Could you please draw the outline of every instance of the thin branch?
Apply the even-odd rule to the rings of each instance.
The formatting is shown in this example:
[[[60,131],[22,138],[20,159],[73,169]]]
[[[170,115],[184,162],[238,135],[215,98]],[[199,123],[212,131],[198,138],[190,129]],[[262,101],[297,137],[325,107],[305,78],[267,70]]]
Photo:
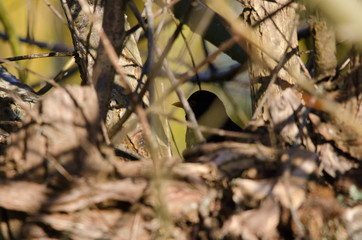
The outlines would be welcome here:
[[[18,56],[7,58],[5,58],[5,60],[10,61],[19,61],[24,60],[35,59],[51,57],[61,57],[74,56],[75,54],[75,52],[49,52],[51,53],[46,53],[32,54],[28,55]]]
[[[142,100],[145,93],[149,90],[150,84],[151,84],[161,68],[164,60],[173,46],[173,44],[180,33],[182,29],[183,25],[183,21],[177,27],[173,34],[169,40],[165,48],[160,56],[158,60],[152,69],[151,73],[149,75],[147,80],[144,85],[139,94],[133,96],[137,97],[136,98],[130,100],[133,102],[132,106],[128,109],[127,110],[120,120],[114,125],[110,131],[109,136],[112,138],[121,128],[123,124],[130,116],[133,112],[135,108],[135,104],[140,103]],[[188,16],[185,16],[186,20]]]
[[[126,36],[132,34],[138,30],[141,26],[139,22],[138,24],[133,27],[127,31],[126,32]],[[170,8],[181,0],[174,0],[168,4],[167,7],[168,8]],[[161,15],[163,10],[161,9],[160,9],[154,13],[154,17],[159,17],[157,16]],[[144,21],[146,24],[148,20],[145,18],[144,17]]]
[[[181,37],[182,37],[185,44],[186,49],[189,54],[191,62],[193,68],[195,68],[196,65],[195,60],[194,58],[190,47],[185,36],[181,30]],[[170,9],[169,11],[170,15],[173,20],[174,21],[176,25],[178,25],[177,21],[174,15]],[[198,84],[200,91],[201,89],[200,81],[198,79],[198,73],[195,74],[197,84]]]
[[[256,134],[252,134],[248,133],[225,130],[217,128],[213,128],[202,125],[196,125],[189,121],[184,121],[176,118],[172,116],[166,115],[169,120],[173,121],[186,126],[193,129],[197,130],[198,129],[203,132],[217,135],[227,137],[242,139],[247,139],[249,140],[254,139],[254,140],[258,139],[258,135]],[[152,112],[164,115],[162,112],[153,110]]]
[[[197,122],[195,114],[193,112],[189,103],[185,97],[183,93],[179,87],[178,86],[175,90],[178,97],[181,102],[186,113],[191,122],[196,126],[198,126],[198,122]],[[177,81],[166,59],[164,59],[163,64],[163,65],[166,70],[167,75],[169,80],[172,85],[176,85]],[[201,132],[198,128],[195,129],[196,137],[198,142],[204,142],[205,140]],[[161,53],[160,49],[157,48],[156,50],[158,54],[162,54]]]
[[[198,72],[199,72],[199,70],[210,62],[214,60],[217,56],[224,52],[227,49],[233,46],[233,45],[236,41],[236,38],[233,38],[221,44],[217,50],[201,61],[196,67],[191,69],[186,73],[182,75],[177,83],[178,84],[174,84],[167,89],[163,95],[159,97],[155,104],[156,105],[165,100],[171,93],[175,91],[176,88],[183,84],[187,81]]]
[[[75,63],[75,58],[71,58],[64,66],[61,70],[54,78],[54,82],[57,83],[58,83],[65,79],[73,73],[77,71],[78,71],[78,67]],[[51,83],[47,82],[45,86],[40,89],[37,93],[38,95],[42,95],[49,91],[53,86],[55,86],[52,81]]]
[[[15,27],[13,23],[10,19],[8,13],[5,9],[1,0],[0,1],[0,21],[2,22],[3,26],[9,37],[9,41],[13,55],[18,56],[23,55],[23,51],[16,31]],[[17,69],[18,71],[19,77],[23,83],[25,81],[27,77],[27,73],[21,69]],[[19,64],[23,66],[21,67],[26,67],[21,63]]]
[[[63,23],[67,25],[67,22],[66,21],[62,16],[54,7],[54,6],[50,4],[48,0],[43,0],[44,2],[50,9]]]
[[[40,48],[45,49],[46,49],[57,52],[69,52],[74,51],[72,47],[67,46],[60,44],[55,44],[44,42],[32,40],[20,37],[19,36],[19,41],[30,45],[34,45]],[[3,33],[0,32],[0,38],[4,39],[5,40],[9,40],[9,36],[7,34]]]
[[[259,19],[261,20],[255,22],[252,26],[252,28],[254,28],[261,24],[263,22],[269,19],[273,19],[271,18],[278,13],[280,11],[292,4],[295,1],[290,1],[288,2],[269,14],[262,19]],[[265,8],[264,9],[265,11]]]
[[[46,81],[48,83],[54,85],[52,86],[60,87],[60,85],[55,82],[55,80],[32,70],[21,66],[18,64],[14,62],[11,62],[5,59],[1,58],[0,59],[0,64],[3,63],[7,63],[7,64],[12,66],[18,69],[25,70],[29,73],[33,74],[38,77],[42,80]],[[18,81],[20,81],[19,79]]]
[[[286,49],[281,59],[278,64],[273,70],[271,74],[271,76],[272,76],[270,80],[263,96],[253,114],[252,119],[257,119],[257,117],[262,109],[266,100],[268,100],[268,98],[271,93],[271,86],[276,82],[278,75],[279,72],[284,66],[291,57],[295,54],[297,50],[296,48],[291,50],[292,51],[288,52],[289,48],[286,48]]]
[[[189,79],[189,82],[196,83],[199,81],[201,83],[222,83],[234,80],[234,79],[245,67],[245,65],[241,65],[240,63],[236,63],[228,68],[228,69],[223,70],[219,70],[215,69],[215,72],[205,71],[207,72],[199,73]]]

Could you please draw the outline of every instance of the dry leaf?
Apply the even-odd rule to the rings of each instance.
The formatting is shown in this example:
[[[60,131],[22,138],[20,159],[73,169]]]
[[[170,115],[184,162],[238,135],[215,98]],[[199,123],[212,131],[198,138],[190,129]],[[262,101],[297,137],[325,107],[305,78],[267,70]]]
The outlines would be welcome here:
[[[44,203],[47,198],[47,190],[45,185],[24,181],[0,181],[0,206],[5,209],[25,212],[30,214],[37,213],[40,209]]]
[[[232,215],[224,224],[222,230],[222,235],[225,236],[241,237],[243,239],[248,239],[252,240],[263,239],[267,240],[270,239],[278,239],[277,227],[279,223],[280,213],[280,208],[277,203],[270,199],[266,199],[261,205],[260,208],[251,210],[244,211],[240,213]]]

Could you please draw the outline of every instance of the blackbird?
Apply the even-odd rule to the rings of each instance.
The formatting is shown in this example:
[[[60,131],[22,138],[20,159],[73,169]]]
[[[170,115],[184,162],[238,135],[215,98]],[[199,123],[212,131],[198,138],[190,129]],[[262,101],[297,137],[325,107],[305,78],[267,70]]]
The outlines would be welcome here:
[[[214,94],[208,91],[201,90],[192,94],[188,99],[190,106],[194,113],[199,125],[231,131],[237,131],[239,132],[243,130],[229,118],[226,112],[224,105],[220,99]],[[194,146],[198,144],[198,142],[193,129],[191,128],[187,128],[186,135],[186,147],[188,148]],[[204,136],[207,142],[220,142],[230,139],[227,137],[218,135],[206,132],[203,132],[203,136]],[[182,107],[181,103],[178,102],[173,104],[173,105],[178,107]],[[186,120],[188,120],[188,116],[186,115]]]

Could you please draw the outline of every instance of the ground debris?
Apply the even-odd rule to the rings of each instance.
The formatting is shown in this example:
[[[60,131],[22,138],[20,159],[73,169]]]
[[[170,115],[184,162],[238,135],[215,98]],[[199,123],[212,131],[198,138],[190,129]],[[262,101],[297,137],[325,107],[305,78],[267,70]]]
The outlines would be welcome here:
[[[1,217],[0,234],[3,239],[67,238],[72,239],[155,239],[160,236],[165,236],[169,239],[322,239],[334,236],[338,239],[360,239],[361,227],[361,167],[357,158],[359,151],[352,151],[351,155],[345,154],[347,145],[335,141],[330,131],[326,130],[327,117],[308,110],[292,91],[287,91],[277,106],[284,106],[283,116],[278,116],[278,111],[272,110],[275,122],[262,125],[251,122],[247,128],[248,134],[254,134],[255,138],[238,142],[206,143],[184,151],[184,161],[174,157],[161,158],[161,169],[154,169],[153,160],[146,154],[139,154],[139,158],[120,157],[110,146],[106,146],[101,139],[97,111],[87,105],[97,106],[96,95],[91,87],[68,87],[64,89],[57,89],[42,99],[34,106],[32,116],[26,119],[19,130],[9,133],[6,151],[0,158],[0,199]],[[166,220],[170,222],[167,234],[159,231]],[[162,179],[157,183],[154,172],[158,170]],[[301,110],[292,117],[284,114],[294,114],[296,109]],[[346,138],[339,138],[343,142]]]

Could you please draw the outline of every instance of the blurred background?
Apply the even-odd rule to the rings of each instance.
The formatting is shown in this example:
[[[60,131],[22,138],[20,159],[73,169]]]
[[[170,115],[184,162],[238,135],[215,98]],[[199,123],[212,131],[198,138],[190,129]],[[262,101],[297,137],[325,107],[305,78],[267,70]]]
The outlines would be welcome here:
[[[17,36],[29,42],[33,41],[46,43],[50,45],[56,44],[62,47],[72,49],[72,44],[71,37],[69,33],[67,25],[61,21],[47,5],[48,2],[63,16],[61,7],[59,1],[55,0],[13,0],[9,1],[0,0],[2,11],[5,14],[1,17],[13,27]],[[18,61],[17,63],[24,67],[49,78],[54,78],[72,57],[52,57]],[[33,44],[21,42],[20,49],[23,55],[52,52],[52,50],[45,48],[41,48]],[[13,57],[12,45],[17,43],[7,41],[2,37],[0,41],[0,57],[3,58]],[[42,77],[28,72],[25,82],[31,86],[36,86],[43,81]],[[80,79],[76,74],[65,81],[65,84],[70,83],[78,84]],[[3,64],[14,76],[18,76],[18,72],[14,67],[9,64]],[[0,30],[1,34],[5,34],[5,30],[3,20],[0,26]]]
[[[0,32],[2,37],[0,39],[0,59],[16,56],[51,52],[55,49],[41,48],[29,42],[42,42],[51,45],[55,44],[62,49],[72,49],[72,40],[67,25],[53,11],[57,11],[65,19],[59,0],[0,0],[1,16]],[[216,93],[223,102],[229,115],[233,120],[241,126],[245,125],[251,114],[250,92],[247,71],[243,71],[230,81],[221,84],[209,83],[202,83],[201,88]],[[173,46],[167,58],[176,78],[194,67],[191,58],[196,65],[206,58],[205,52],[200,35],[192,33],[186,25],[182,28],[184,37],[179,37]],[[21,68],[29,69],[23,77],[23,81],[37,90],[44,85],[47,78],[53,79],[66,65],[73,57],[50,57],[36,59],[17,61]],[[172,144],[173,154],[181,153],[185,147],[185,138],[186,126],[173,121],[165,121],[166,125],[170,126],[169,136]],[[175,22],[168,14],[164,20],[161,16],[155,19],[155,27],[161,21],[165,22],[156,41],[158,47],[162,50],[176,28]],[[173,92],[157,109],[183,121],[185,115],[184,111],[173,106],[172,103],[179,101],[177,97]],[[171,86],[163,69],[161,70],[154,83],[154,98],[156,99]],[[237,63],[225,54],[221,54],[212,63],[217,70],[226,70]],[[12,27],[17,37],[22,38],[25,42],[16,43],[5,39],[5,24]],[[143,61],[145,61],[147,54],[147,40],[141,32],[138,45]],[[200,88],[192,82],[181,85],[182,90],[187,97]],[[69,84],[80,84],[81,80],[77,71],[60,83],[63,86]],[[12,64],[6,63],[2,64],[14,75],[19,77],[19,70]],[[128,11],[127,19],[133,27],[137,22],[132,12]],[[217,49],[211,44],[206,42],[206,49],[211,53]],[[143,10],[144,1],[135,1],[140,12]],[[210,71],[210,66],[206,66],[199,72],[202,74]],[[20,47],[16,53],[13,49],[18,43]],[[159,9],[159,5],[153,4],[154,11]],[[229,0],[230,4],[235,3],[240,6],[238,2]],[[239,8],[233,8],[240,13],[243,10]],[[189,51],[185,46],[186,41]]]

